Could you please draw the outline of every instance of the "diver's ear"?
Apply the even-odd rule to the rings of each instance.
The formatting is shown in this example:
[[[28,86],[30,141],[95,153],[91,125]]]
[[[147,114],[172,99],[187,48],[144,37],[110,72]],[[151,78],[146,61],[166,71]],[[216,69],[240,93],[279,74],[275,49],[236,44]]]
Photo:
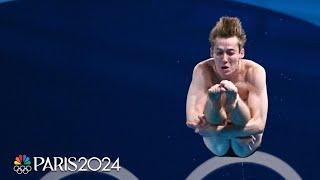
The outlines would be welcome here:
[[[214,47],[210,46],[210,57],[214,58],[213,57],[213,48]]]
[[[241,48],[240,53],[240,58],[243,59],[245,55],[245,51],[244,48]]]

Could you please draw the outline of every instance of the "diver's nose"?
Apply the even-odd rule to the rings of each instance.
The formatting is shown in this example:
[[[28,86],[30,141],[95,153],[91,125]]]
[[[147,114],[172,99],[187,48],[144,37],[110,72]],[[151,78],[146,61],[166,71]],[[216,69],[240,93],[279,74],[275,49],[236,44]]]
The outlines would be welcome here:
[[[223,53],[222,61],[225,63],[229,62],[228,61],[228,57],[226,53]]]

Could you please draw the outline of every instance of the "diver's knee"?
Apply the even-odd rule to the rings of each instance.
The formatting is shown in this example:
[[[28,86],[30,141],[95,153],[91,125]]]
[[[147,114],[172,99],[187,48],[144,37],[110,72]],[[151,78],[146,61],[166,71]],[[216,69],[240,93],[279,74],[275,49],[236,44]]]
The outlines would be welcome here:
[[[238,156],[239,157],[243,157],[241,158],[247,157],[254,153],[259,146],[260,144],[261,143],[253,145],[249,143],[245,143],[241,142],[243,140],[232,139],[231,142],[231,147],[233,150],[234,154]]]
[[[228,151],[230,147],[229,141],[225,139],[217,140],[216,138],[208,137],[203,137],[204,143],[209,150],[213,153],[218,156],[224,156]]]
[[[243,158],[247,157],[253,153],[253,151],[247,151],[239,150],[235,150],[233,149],[235,155],[237,155],[239,157]]]

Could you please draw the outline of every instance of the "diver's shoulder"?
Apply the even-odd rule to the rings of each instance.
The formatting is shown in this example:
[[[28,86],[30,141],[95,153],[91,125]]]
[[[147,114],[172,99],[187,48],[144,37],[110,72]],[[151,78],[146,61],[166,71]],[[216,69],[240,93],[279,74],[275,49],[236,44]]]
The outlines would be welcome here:
[[[243,61],[247,70],[250,71],[256,71],[265,72],[265,71],[264,67],[256,62],[255,62],[252,60],[247,59],[243,59]]]
[[[213,58],[210,58],[203,60],[199,62],[196,66],[206,66],[212,64],[213,60]]]
[[[196,67],[195,65],[194,70],[201,70],[199,69],[203,70],[206,69],[211,66],[212,66],[213,60],[213,58],[210,58],[203,60],[196,64]]]
[[[256,82],[257,79],[263,79],[265,82],[266,76],[266,72],[264,68],[259,64],[251,60],[244,60],[246,68],[246,78],[251,82]]]

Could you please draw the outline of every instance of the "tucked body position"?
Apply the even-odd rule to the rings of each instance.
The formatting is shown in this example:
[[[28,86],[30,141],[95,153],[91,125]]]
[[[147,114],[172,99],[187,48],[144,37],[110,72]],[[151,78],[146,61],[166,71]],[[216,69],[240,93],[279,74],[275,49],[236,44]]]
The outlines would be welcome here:
[[[266,73],[263,67],[252,60],[244,59],[245,52],[244,47],[246,40],[246,35],[242,27],[239,19],[235,17],[221,17],[211,31],[209,36],[209,40],[211,44],[210,51],[210,58],[202,61],[194,67],[192,78],[187,97],[186,112],[187,119],[186,123],[188,127],[193,128],[195,132],[201,135],[207,148],[217,156],[231,156],[246,157],[252,154],[260,146],[267,118],[268,104],[266,81]]]

